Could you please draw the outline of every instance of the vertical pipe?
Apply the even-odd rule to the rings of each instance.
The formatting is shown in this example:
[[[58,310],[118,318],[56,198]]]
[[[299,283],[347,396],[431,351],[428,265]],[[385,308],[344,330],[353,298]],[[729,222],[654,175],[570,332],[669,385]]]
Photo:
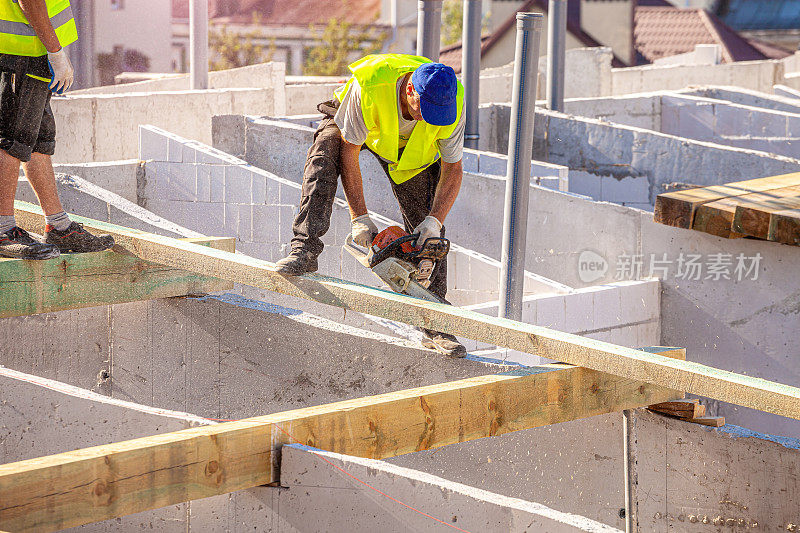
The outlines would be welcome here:
[[[208,0],[190,0],[190,68],[191,90],[208,89]]]
[[[73,6],[74,17],[79,37],[78,41],[66,48],[75,69],[75,82],[72,89],[83,89],[97,85],[95,70],[96,60],[94,42],[94,0],[86,0],[82,2],[75,2]]]
[[[637,510],[635,488],[637,482],[636,463],[636,431],[635,414],[634,410],[629,409],[623,411],[623,447],[625,460],[624,467],[625,499],[625,529],[626,533],[637,533]]]
[[[478,149],[479,137],[479,117],[478,113],[479,99],[481,32],[482,4],[481,0],[464,0],[462,47],[462,78],[465,88],[465,106],[466,110],[464,144],[465,148]]]
[[[425,57],[434,61],[438,61],[440,48],[441,12],[442,10],[442,0],[418,0],[418,17],[416,54]]]
[[[556,111],[563,111],[564,105],[564,80],[565,58],[565,47],[567,12],[567,0],[549,0],[548,19],[547,52],[548,56],[547,65],[547,85],[546,96],[548,109]]]
[[[521,320],[525,262],[529,191],[534,122],[534,112],[537,83],[540,33],[542,29],[542,15],[537,13],[517,13],[517,30],[509,140],[502,252],[501,289],[499,305],[499,316],[515,320]]]

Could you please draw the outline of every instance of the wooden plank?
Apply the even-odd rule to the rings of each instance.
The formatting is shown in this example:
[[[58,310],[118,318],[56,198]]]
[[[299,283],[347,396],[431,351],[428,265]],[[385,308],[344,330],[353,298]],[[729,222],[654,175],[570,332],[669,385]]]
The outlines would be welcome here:
[[[663,402],[658,404],[648,406],[649,410],[670,416],[681,418],[697,418],[705,415],[706,410],[704,405],[700,404],[698,399],[685,399],[667,402]]]
[[[737,204],[732,224],[732,229],[737,232],[746,235],[766,240],[768,238],[771,216],[774,212],[800,208],[800,187],[788,187],[756,195],[749,195],[742,197],[742,201]]]
[[[685,418],[682,420],[689,422],[712,427],[721,427],[725,425],[725,417],[717,416],[718,417],[710,416],[700,416],[702,417],[690,418]]]
[[[725,198],[740,196],[756,192],[763,192],[784,187],[800,185],[800,173],[791,173],[777,176],[734,182],[722,185],[664,193],[657,196],[654,211],[654,220],[662,224],[689,229],[693,227],[695,214],[699,206]]]
[[[156,263],[145,261],[133,255],[109,251],[81,254],[64,254],[54,259],[43,261],[27,261],[15,259],[0,259],[0,317],[20,316],[92,306],[168,297],[207,293],[232,289],[233,283],[193,272],[169,267]],[[192,238],[184,241],[231,252],[235,244],[235,238]]]
[[[52,531],[279,481],[276,452],[281,445],[296,442],[339,453],[377,459],[642,406],[681,397],[679,392],[579,367],[555,364],[517,370],[504,374],[478,377],[208,426],[59,454],[0,466],[0,528],[16,531]]]
[[[779,211],[771,214],[768,236],[768,240],[793,245],[800,245],[800,209],[792,209],[794,210]]]
[[[88,227],[113,234],[119,244],[144,259],[220,278],[385,318],[449,333],[620,376],[792,418],[800,419],[800,389],[690,362],[678,361],[666,357],[529,324],[484,315],[470,310],[422,300],[380,289],[316,274],[288,277],[276,273],[274,264],[239,254],[233,254],[80,217],[74,217]],[[17,202],[15,210],[19,223],[40,221],[41,211],[31,204]]]

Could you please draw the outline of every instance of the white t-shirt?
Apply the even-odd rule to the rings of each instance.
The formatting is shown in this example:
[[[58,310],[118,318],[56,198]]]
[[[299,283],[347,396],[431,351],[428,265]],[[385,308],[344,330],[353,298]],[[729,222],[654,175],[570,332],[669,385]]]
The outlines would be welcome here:
[[[365,123],[361,103],[361,90],[357,80],[353,79],[347,92],[342,95],[342,101],[333,119],[341,131],[343,139],[355,145],[361,145],[366,141],[369,131]],[[462,160],[465,124],[465,113],[463,109],[458,123],[450,137],[436,141],[442,160],[449,163],[454,163]],[[404,77],[400,77],[396,83],[399,134],[399,148],[404,147],[409,139],[417,120],[406,120],[402,114],[400,102],[400,94]]]

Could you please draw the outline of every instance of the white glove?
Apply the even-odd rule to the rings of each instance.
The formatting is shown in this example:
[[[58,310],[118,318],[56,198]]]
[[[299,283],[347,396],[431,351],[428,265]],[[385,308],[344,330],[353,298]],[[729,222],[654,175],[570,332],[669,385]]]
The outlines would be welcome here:
[[[373,235],[379,232],[377,228],[367,213],[357,217],[352,220],[352,228],[351,232],[354,242],[360,246],[368,248],[372,245]]]
[[[413,234],[420,233],[415,245],[420,248],[428,238],[435,237],[441,237],[442,224],[435,216],[428,215],[421,224],[420,224],[414,229]]]
[[[69,89],[73,82],[74,75],[74,71],[68,56],[63,46],[59,51],[47,54],[51,71],[53,75],[52,80],[49,85],[50,90],[56,94],[60,94]]]

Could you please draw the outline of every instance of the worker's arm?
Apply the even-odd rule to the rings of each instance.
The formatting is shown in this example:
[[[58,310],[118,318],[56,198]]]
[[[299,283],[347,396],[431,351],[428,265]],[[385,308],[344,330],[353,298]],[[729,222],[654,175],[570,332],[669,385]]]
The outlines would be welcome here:
[[[362,178],[359,161],[359,155],[361,146],[342,140],[341,147],[341,175],[344,192],[350,208],[351,220],[368,213],[365,202],[363,189]]]
[[[441,175],[437,187],[430,215],[434,217],[443,224],[459,192],[462,180],[462,163],[460,159],[459,161],[452,163],[441,161]]]
[[[30,25],[48,52],[53,53],[61,49],[61,45],[49,18],[46,5],[45,0],[19,0],[19,5]]]

